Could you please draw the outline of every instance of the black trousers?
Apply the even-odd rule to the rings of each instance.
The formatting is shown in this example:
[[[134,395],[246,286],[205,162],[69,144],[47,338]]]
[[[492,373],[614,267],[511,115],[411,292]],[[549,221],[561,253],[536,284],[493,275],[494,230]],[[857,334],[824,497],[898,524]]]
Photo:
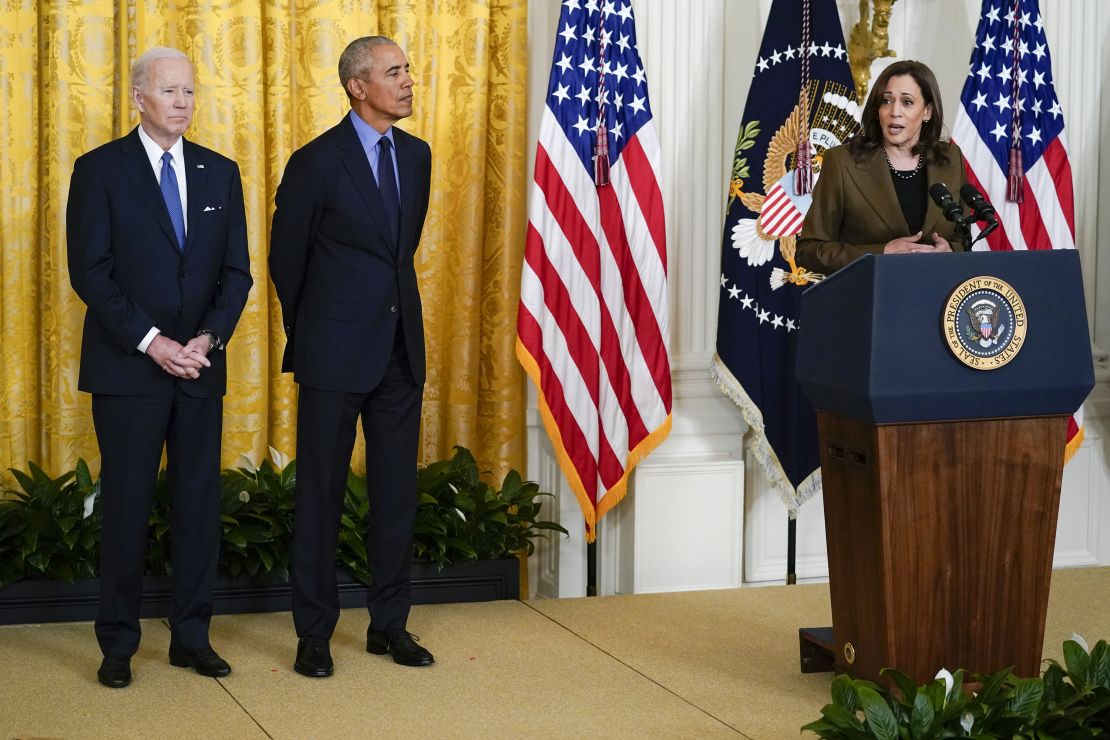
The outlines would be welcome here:
[[[221,535],[219,486],[220,445],[222,425],[222,398],[193,398],[176,388],[163,394],[132,396],[92,395],[92,414],[102,459],[101,492],[103,523],[100,559],[101,603],[94,627],[103,655],[130,656],[137,652],[141,632],[139,620],[149,520],[162,451],[165,445],[171,494],[170,528],[173,592],[170,608],[172,641],[194,651],[207,646]]]
[[[361,416],[365,440],[369,519],[366,537],[368,564],[374,578],[366,599],[371,621],[377,630],[404,629],[411,604],[410,575],[413,529],[416,507],[416,467],[423,385],[414,381],[399,328],[383,381],[369,393],[347,393],[300,386],[297,431],[297,467],[294,540],[292,556],[292,609],[297,637],[330,638],[338,621],[339,609],[335,560],[340,519],[358,417]]]

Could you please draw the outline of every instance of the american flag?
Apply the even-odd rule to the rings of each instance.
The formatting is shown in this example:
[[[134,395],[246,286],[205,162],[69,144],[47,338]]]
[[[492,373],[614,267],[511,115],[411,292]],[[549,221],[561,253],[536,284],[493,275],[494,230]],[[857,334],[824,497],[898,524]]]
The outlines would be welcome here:
[[[966,154],[969,181],[978,187],[997,210],[1000,227],[985,238],[990,250],[1070,249],[1075,247],[1073,184],[1065,137],[1062,110],[1054,89],[1050,55],[1038,0],[984,0],[969,68],[951,136]],[[1081,408],[1069,423],[1067,453],[1070,458],[1083,440]]]
[[[546,103],[537,148],[518,315],[517,356],[538,390],[539,409],[560,465],[583,509],[588,541],[594,541],[596,522],[624,496],[632,468],[665,438],[670,429],[672,400],[668,350],[667,266],[664,212],[659,182],[660,148],[650,109],[644,69],[637,50],[634,18],[630,0],[563,0]]]

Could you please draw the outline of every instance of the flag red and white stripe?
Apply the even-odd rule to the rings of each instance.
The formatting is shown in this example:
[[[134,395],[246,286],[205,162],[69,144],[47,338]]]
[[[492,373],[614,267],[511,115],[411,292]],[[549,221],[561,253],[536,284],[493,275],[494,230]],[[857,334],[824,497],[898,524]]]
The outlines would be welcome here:
[[[668,351],[667,269],[664,212],[659,182],[660,147],[647,104],[646,80],[635,47],[634,23],[628,0],[597,9],[564,3],[548,98],[538,139],[518,315],[518,357],[537,388],[539,409],[558,460],[583,509],[588,541],[594,540],[597,521],[623,497],[632,468],[664,439],[670,428],[672,399]],[[593,163],[599,110],[607,121],[609,184],[597,185]],[[598,76],[591,68],[607,70],[600,94]]]
[[[1050,56],[1038,0],[984,0],[968,73],[951,135],[966,156],[969,181],[981,190],[997,211],[1000,226],[977,245],[976,249],[1006,250],[1075,249],[1073,179],[1065,140],[1063,115],[1054,90]],[[1078,409],[1069,424],[1066,457],[1070,458],[1083,441],[1082,408]],[[1009,188],[1012,171],[1020,178],[1020,199],[1013,198]]]

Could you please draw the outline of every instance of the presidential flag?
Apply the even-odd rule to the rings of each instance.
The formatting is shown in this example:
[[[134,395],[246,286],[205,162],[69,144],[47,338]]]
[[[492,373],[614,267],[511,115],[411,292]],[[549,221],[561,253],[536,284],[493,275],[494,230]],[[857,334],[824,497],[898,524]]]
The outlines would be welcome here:
[[[624,497],[632,468],[667,436],[671,425],[672,394],[668,354],[667,260],[663,204],[659,184],[660,148],[650,109],[645,72],[637,50],[635,23],[630,0],[563,0],[547,96],[537,146],[518,314],[517,356],[538,390],[539,411],[559,462],[583,509],[588,542],[594,540],[597,520]]]
[[[1038,0],[983,0],[971,61],[951,135],[967,159],[969,181],[980,189],[997,211],[1000,226],[973,248],[986,250],[1075,249],[1073,182],[1064,133],[1064,117],[1054,89],[1050,55]],[[1083,440],[1081,409],[1073,417],[1068,428],[1067,458],[1072,456]]]
[[[821,277],[799,267],[794,260],[796,239],[811,201],[811,191],[825,149],[841,144],[858,131],[860,117],[837,9],[834,0],[774,0],[764,32],[736,145],[728,197],[722,247],[717,347],[711,370],[724,392],[737,403],[751,431],[748,445],[793,517],[803,501],[821,490],[815,413],[795,382],[794,371],[800,301],[803,290]]]

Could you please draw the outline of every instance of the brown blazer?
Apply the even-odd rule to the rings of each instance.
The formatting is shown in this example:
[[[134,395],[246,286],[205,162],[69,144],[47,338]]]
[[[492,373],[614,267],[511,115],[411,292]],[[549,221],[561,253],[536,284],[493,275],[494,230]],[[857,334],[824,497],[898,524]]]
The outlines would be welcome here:
[[[888,241],[911,234],[897,197],[883,150],[880,146],[857,163],[845,144],[829,149],[824,153],[821,171],[797,246],[796,261],[807,269],[828,275],[866,253],[881,254]],[[948,143],[948,164],[926,166],[928,185],[944,182],[956,199],[961,185],[967,181],[963,156],[956,144]],[[928,203],[923,225],[923,242],[931,244],[931,235],[935,232],[947,240],[955,251],[962,251],[963,247],[952,223],[945,219],[942,212],[928,197]]]

